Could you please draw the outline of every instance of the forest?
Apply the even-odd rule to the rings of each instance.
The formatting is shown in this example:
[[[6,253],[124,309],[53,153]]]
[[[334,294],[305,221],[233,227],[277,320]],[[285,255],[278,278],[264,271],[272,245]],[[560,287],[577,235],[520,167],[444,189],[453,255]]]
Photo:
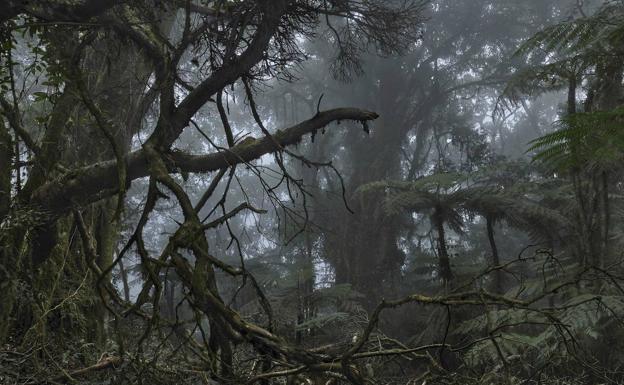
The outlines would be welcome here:
[[[565,385],[624,384],[624,0],[0,0],[0,385],[76,384],[93,385],[279,385]]]

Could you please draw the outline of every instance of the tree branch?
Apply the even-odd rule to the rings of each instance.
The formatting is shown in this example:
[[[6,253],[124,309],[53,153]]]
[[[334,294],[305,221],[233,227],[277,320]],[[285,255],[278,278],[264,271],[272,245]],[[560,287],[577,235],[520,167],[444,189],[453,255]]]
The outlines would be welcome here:
[[[63,2],[50,1],[36,2],[28,2],[21,0],[8,0],[7,3],[0,5],[0,23],[10,19],[21,13],[25,13],[46,21],[62,21],[85,22],[94,17],[101,15],[111,8],[123,2],[120,0],[89,0],[76,4],[67,4]]]
[[[310,119],[289,128],[277,131],[274,135],[260,139],[248,139],[230,149],[206,155],[190,155],[179,152],[169,152],[167,166],[170,173],[181,172],[206,173],[255,160],[266,154],[277,152],[280,148],[299,143],[304,135],[313,133],[334,121],[349,120],[364,122],[379,118],[376,113],[353,108],[342,108],[322,112]],[[107,160],[73,171],[44,185],[33,193],[31,203],[45,208],[53,215],[62,215],[76,205],[86,205],[116,194],[119,188],[117,165],[116,160]],[[144,150],[139,150],[125,157],[128,182],[149,175],[148,164]]]
[[[195,114],[213,95],[235,81],[262,60],[271,39],[279,28],[281,18],[288,6],[289,1],[281,0],[271,1],[271,5],[266,7],[265,13],[247,49],[233,60],[225,63],[210,76],[199,84],[179,105],[171,120],[161,119],[157,125],[153,135],[148,139],[148,143],[158,148],[168,148],[179,136]]]

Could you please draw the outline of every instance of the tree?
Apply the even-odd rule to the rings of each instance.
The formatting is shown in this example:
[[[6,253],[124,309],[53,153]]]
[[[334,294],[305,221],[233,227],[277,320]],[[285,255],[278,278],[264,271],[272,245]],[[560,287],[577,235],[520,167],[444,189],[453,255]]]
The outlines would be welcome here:
[[[534,95],[562,88],[567,90],[566,112],[561,114],[558,130],[534,140],[529,150],[536,153],[536,160],[544,161],[561,173],[567,175],[572,183],[577,206],[580,259],[587,263],[605,266],[605,259],[610,259],[608,247],[611,230],[609,191],[613,188],[610,176],[614,171],[615,162],[622,154],[616,129],[623,92],[621,85],[624,56],[619,47],[623,35],[623,8],[616,2],[606,1],[591,16],[587,15],[554,25],[541,31],[522,45],[517,53],[533,60],[533,65],[519,72],[507,87],[504,97],[514,103],[520,95],[530,93]],[[586,99],[579,104],[578,96],[580,87],[584,88]]]
[[[488,162],[490,154],[485,136],[478,126],[489,119],[490,110],[485,104],[494,99],[509,77],[508,68],[517,59],[509,58],[519,42],[548,22],[566,2],[524,2],[492,1],[460,2],[443,0],[433,2],[426,14],[421,41],[399,58],[380,58],[374,55],[365,56],[363,75],[351,80],[348,87],[330,78],[328,69],[322,58],[331,55],[321,42],[312,47],[313,57],[305,66],[306,78],[294,91],[304,90],[315,95],[325,94],[322,102],[334,101],[373,107],[381,116],[369,138],[359,136],[357,132],[329,134],[329,138],[319,140],[323,152],[332,157],[338,169],[342,170],[344,183],[330,175],[318,173],[319,194],[331,194],[339,198],[332,200],[332,210],[326,210],[327,200],[319,200],[319,214],[310,220],[320,227],[318,239],[324,246],[323,257],[333,266],[337,283],[348,284],[365,295],[364,305],[372,308],[380,298],[395,295],[403,285],[403,271],[407,258],[399,243],[412,226],[396,217],[385,216],[380,206],[383,197],[371,193],[364,197],[354,194],[362,185],[381,180],[412,180],[429,174],[434,166],[436,172],[473,171],[483,162]],[[275,92],[302,109],[315,102],[301,97],[289,87]],[[343,211],[342,190],[343,184],[352,214]],[[475,105],[470,101],[476,92],[484,102]],[[370,281],[383,282],[382,289],[370,285]],[[332,37],[331,28],[326,33],[329,41]],[[497,141],[495,134],[490,140]]]
[[[596,346],[618,347],[623,308],[621,263],[614,252],[599,265],[576,258],[589,250],[614,251],[620,245],[611,241],[621,223],[620,112],[613,101],[621,92],[621,60],[606,60],[616,47],[621,13],[615,2],[588,12],[587,2],[527,0],[424,1],[330,0],[138,0],[58,0],[8,1],[0,7],[0,383],[30,382],[289,384],[494,383],[561,380],[565,372],[593,383],[621,382],[621,356]],[[537,136],[554,117],[556,93],[540,105],[524,95],[549,90],[565,90],[569,101],[560,115],[563,130],[533,142],[538,158],[565,161],[550,169],[538,163],[503,162],[515,130]],[[510,83],[505,114],[491,116],[501,87],[513,72],[525,80]],[[551,31],[528,41],[529,72],[518,70],[527,57],[508,55],[538,27]],[[553,42],[562,29],[573,54]],[[522,172],[490,173],[491,166],[509,170],[520,164]],[[601,37],[587,46],[586,28]],[[564,15],[572,17],[552,29],[547,25]],[[323,110],[344,104],[373,109],[343,108]],[[437,279],[451,283],[441,291]]]
[[[385,190],[384,209],[388,215],[399,215],[406,211],[428,215],[430,223],[437,235],[437,252],[439,260],[439,277],[445,282],[453,281],[454,275],[451,266],[446,238],[445,225],[457,234],[463,233],[467,215],[480,215],[485,219],[488,239],[491,248],[493,268],[502,267],[494,237],[494,223],[504,221],[515,227],[527,230],[535,234],[557,236],[557,232],[562,231],[569,225],[569,220],[557,211],[530,200],[521,191],[521,186],[508,186],[505,191],[500,184],[493,183],[484,173],[471,175],[445,173],[428,176],[413,182],[376,182],[363,187],[362,193],[373,190]],[[495,270],[494,289],[498,292],[502,292],[502,278],[499,270]]]
[[[129,3],[115,0],[68,3],[59,1],[8,2],[2,5],[2,162],[2,171],[2,280],[8,285],[2,307],[0,341],[21,339],[15,325],[35,316],[45,326],[47,313],[28,315],[27,306],[15,307],[19,276],[34,277],[43,272],[58,274],[87,274],[94,294],[116,319],[130,312],[158,324],[163,270],[173,269],[185,287],[193,310],[209,320],[210,328],[209,351],[222,362],[220,376],[233,377],[231,343],[247,342],[269,356],[279,356],[314,368],[320,356],[292,346],[270,331],[240,318],[221,298],[215,279],[215,268],[253,280],[245,269],[227,265],[210,254],[205,232],[243,211],[263,212],[246,203],[205,225],[198,215],[215,189],[211,187],[198,203],[193,203],[177,178],[177,174],[218,172],[213,180],[215,187],[230,170],[269,154],[310,162],[286,149],[335,121],[353,120],[364,123],[377,119],[376,113],[348,107],[318,112],[309,119],[288,128],[270,133],[258,116],[252,89],[270,76],[289,76],[290,68],[305,58],[297,46],[298,39],[312,34],[321,17],[330,16],[348,20],[348,34],[359,38],[337,40],[338,62],[357,63],[358,44],[376,46],[388,53],[396,52],[417,36],[421,2],[265,1],[211,1],[202,3],[145,1]],[[226,141],[206,138],[216,148],[213,153],[193,155],[177,150],[174,144],[208,102],[217,104]],[[153,257],[145,247],[144,230],[156,203],[165,197],[173,198],[184,218],[160,254]],[[221,97],[227,87],[243,84],[262,137],[235,142]],[[138,178],[148,178],[149,185],[140,219],[129,241],[113,261],[112,247],[128,187]],[[108,276],[132,246],[137,251],[147,278],[135,303],[126,303],[111,284]],[[35,297],[45,294],[44,281],[31,280],[27,287]],[[79,271],[56,265],[71,255]],[[132,150],[133,136],[149,133],[138,149]],[[94,317],[102,334],[105,318],[101,312]],[[189,60],[196,68],[194,75],[181,71]],[[345,364],[345,376],[356,378],[358,373]],[[41,102],[43,113],[31,107],[31,101]],[[25,49],[31,50],[28,58],[15,57]],[[152,333],[149,326],[138,346]],[[24,213],[31,213],[35,221],[24,220]],[[294,183],[285,167],[284,178]],[[74,233],[83,243],[74,242]],[[152,310],[143,312],[149,302]],[[71,281],[64,290],[71,291]]]

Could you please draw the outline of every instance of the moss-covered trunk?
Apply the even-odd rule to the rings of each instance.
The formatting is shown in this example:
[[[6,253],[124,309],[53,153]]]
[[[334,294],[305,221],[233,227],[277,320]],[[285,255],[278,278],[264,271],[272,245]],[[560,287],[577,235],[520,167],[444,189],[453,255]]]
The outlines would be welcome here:
[[[77,55],[78,37],[72,32],[50,36],[51,44],[58,48],[59,58],[82,57],[79,66],[86,90],[84,96],[78,91],[76,74],[68,69],[66,83],[48,115],[40,147],[29,170],[27,182],[15,201],[15,207],[21,210],[33,209],[31,199],[37,189],[60,174],[60,168],[75,168],[98,161],[115,158],[113,148],[90,110],[86,106],[85,97],[90,98],[109,122],[117,145],[126,155],[130,150],[132,137],[140,128],[146,104],[143,99],[152,67],[138,48],[133,49],[120,42],[114,37],[101,36]],[[64,216],[59,218],[46,219],[34,226],[27,223],[19,230],[20,236],[2,243],[2,266],[17,268],[18,253],[29,256],[20,267],[20,271],[0,272],[0,278],[9,293],[15,281],[1,276],[9,274],[30,277],[23,282],[35,294],[32,300],[24,300],[17,309],[13,300],[3,300],[0,306],[0,338],[7,328],[8,314],[17,314],[22,325],[21,331],[16,331],[17,341],[27,336],[22,332],[45,334],[47,329],[82,335],[87,341],[102,345],[106,340],[106,324],[107,312],[94,285],[98,277],[89,268],[73,217]],[[84,216],[87,227],[94,240],[97,256],[96,263],[102,271],[111,265],[119,233],[119,221],[115,216],[118,200],[114,196],[87,207],[75,207]],[[4,151],[5,142],[10,145],[11,139],[3,125],[0,134],[0,190],[11,189],[10,169],[11,159],[10,147]],[[8,210],[7,195],[0,193],[0,214]],[[70,63],[60,61],[61,65],[69,67]]]
[[[14,255],[6,238],[8,234],[4,233],[0,226],[0,293],[3,293],[0,297],[0,345],[4,344],[10,325],[10,319],[15,299],[16,273]],[[11,187],[13,152],[13,140],[4,122],[4,118],[0,115],[0,225],[5,221],[9,212],[11,197]]]

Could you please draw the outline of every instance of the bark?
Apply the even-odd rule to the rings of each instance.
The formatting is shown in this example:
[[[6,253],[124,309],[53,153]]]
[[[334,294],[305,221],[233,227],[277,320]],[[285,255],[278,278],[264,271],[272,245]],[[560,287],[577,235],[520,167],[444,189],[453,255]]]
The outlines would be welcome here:
[[[381,116],[369,138],[356,137],[354,132],[347,139],[348,163],[354,166],[350,177],[346,182],[348,202],[354,214],[345,212],[344,202],[339,201],[336,211],[340,217],[330,217],[326,226],[333,230],[328,233],[328,259],[333,265],[337,284],[350,284],[355,290],[363,295],[362,305],[370,311],[381,298],[396,295],[395,287],[401,274],[401,268],[405,259],[404,253],[398,248],[397,239],[401,229],[400,218],[387,216],[382,206],[383,193],[372,193],[361,196],[355,194],[359,187],[368,183],[381,180],[391,180],[400,178],[401,148],[406,138],[406,133],[413,125],[409,119],[412,108],[407,101],[414,91],[404,87],[405,78],[403,73],[392,64],[380,59],[371,59],[371,75],[380,80],[374,92],[370,94],[370,83],[366,82],[363,86],[366,91],[343,97],[355,103],[374,106]],[[375,281],[378,285],[370,285]]]
[[[579,206],[578,216],[580,224],[580,251],[582,264],[585,265],[593,254],[591,227],[591,213],[589,212],[587,198],[584,189],[584,183],[581,169],[578,165],[572,169],[571,174],[574,187],[575,197]],[[577,76],[574,74],[569,77],[567,105],[567,113],[569,117],[577,113],[577,100],[576,96],[577,86]],[[578,144],[572,142],[572,151],[578,148]]]
[[[607,171],[603,171],[601,175],[602,187],[601,192],[603,215],[603,231],[604,233],[602,242],[604,243],[602,249],[605,257],[601,261],[600,267],[604,268],[605,263],[605,259],[609,258],[611,253],[610,246],[610,237],[611,215],[610,210],[609,187],[609,174]]]
[[[624,60],[615,57],[614,59],[600,65],[597,70],[598,77],[597,88],[595,91],[595,106],[598,111],[608,111],[620,107],[624,101],[624,88],[622,84],[624,76],[623,72],[624,64]],[[609,170],[603,170],[600,176],[600,188],[601,214],[602,218],[601,225],[603,233],[600,235],[601,241],[601,257],[596,262],[598,266],[603,267],[610,262],[612,251],[610,244],[610,234],[611,220],[609,192],[610,180]]]
[[[492,264],[494,268],[500,266],[500,260],[498,250],[495,239],[494,222],[490,216],[486,216],[486,223],[488,239],[491,248],[492,254]],[[492,288],[494,293],[502,293],[503,288],[502,285],[503,281],[502,278],[502,271],[498,269],[494,270],[493,284]]]
[[[440,276],[445,283],[449,282],[453,279],[453,275],[450,262],[445,236],[444,222],[438,209],[436,207],[436,211],[433,216],[433,222],[435,226],[437,232],[438,238],[438,253],[440,269]]]
[[[569,81],[568,88],[567,111],[568,115],[574,115],[577,111],[577,105],[576,107],[577,100],[576,96],[577,86],[577,78],[575,74],[570,76]]]
[[[171,173],[180,172],[205,173],[230,167],[237,164],[253,161],[266,154],[276,152],[282,148],[300,142],[304,135],[313,133],[334,121],[346,120],[367,121],[377,119],[378,115],[372,112],[348,108],[324,111],[311,119],[289,128],[278,132],[271,138],[266,137],[261,139],[245,141],[230,149],[206,155],[190,155],[179,152],[169,152],[167,165]],[[87,205],[116,194],[119,187],[116,160],[110,160],[93,164],[74,171],[46,184],[33,193],[32,203],[45,208],[54,215],[62,215],[76,204]],[[128,182],[149,175],[149,169],[144,149],[129,154],[126,158]]]
[[[5,238],[10,234],[4,234],[0,229],[0,291],[2,295],[0,299],[0,346],[4,343],[11,324],[10,320],[15,299],[16,275],[16,263],[13,252],[10,248],[9,242]],[[9,212],[11,201],[11,184],[13,153],[13,140],[4,123],[4,119],[0,116],[0,223],[5,220]]]
[[[132,137],[140,127],[141,119],[137,119],[137,115],[143,116],[142,96],[153,68],[139,49],[121,42],[113,35],[101,36],[78,52],[79,43],[75,33],[55,31],[47,36],[59,62],[68,67],[67,81],[63,92],[54,104],[39,149],[35,153],[34,162],[27,183],[18,196],[23,205],[38,204],[32,197],[37,190],[59,177],[61,164],[69,169],[82,167],[87,164],[112,158],[129,151]],[[83,213],[90,231],[94,237],[97,259],[94,263],[103,271],[111,264],[118,235],[118,226],[116,220],[117,199],[111,195],[105,195],[99,204],[84,208]],[[56,216],[44,206],[38,206],[53,216],[48,221],[34,230],[31,254],[33,272],[45,262],[51,259],[55,247],[60,240],[58,235],[69,231],[72,224],[62,216],[72,207]],[[85,338],[98,343],[105,341],[107,311],[102,303],[97,302],[83,309],[90,331]],[[113,3],[108,1],[98,2],[86,1],[83,5],[110,7]],[[107,123],[107,132],[102,132],[103,127],[94,112],[93,105]],[[166,31],[170,28],[172,17],[160,23]],[[70,57],[79,58],[74,64],[67,61]],[[78,249],[71,252],[79,256],[82,251]],[[80,122],[79,128],[71,122]],[[75,274],[68,270],[62,274]],[[46,289],[33,287],[34,291]]]
[[[222,67],[217,69],[189,93],[179,105],[171,116],[166,119],[160,119],[153,135],[148,139],[147,144],[160,149],[169,149],[174,142],[180,135],[191,119],[210,98],[225,87],[233,83],[250,70],[265,57],[266,49],[271,39],[277,31],[283,14],[289,5],[287,0],[275,0],[264,4],[263,8],[264,14],[254,35],[246,50],[232,61],[225,63]],[[169,91],[172,97],[174,82]],[[171,100],[171,106],[165,106],[173,108],[173,97]]]
[[[0,23],[12,18],[21,13],[25,13],[39,18],[43,20],[47,20],[59,22],[84,22],[91,18],[102,14],[116,5],[122,3],[122,0],[88,0],[80,2],[76,4],[68,4],[64,2],[46,1],[37,1],[9,0],[0,6]]]
[[[176,307],[175,301],[176,295],[176,283],[170,278],[172,277],[168,277],[164,281],[165,312],[164,313],[169,319],[174,320],[176,319],[176,311],[175,307]]]
[[[12,168],[13,154],[13,140],[7,128],[4,123],[4,119],[0,115],[0,223],[8,213],[11,200],[11,181],[13,166]]]
[[[121,279],[123,287],[124,299],[126,302],[130,302],[130,287],[128,278],[128,274],[126,269],[122,258],[118,263],[120,274]]]

